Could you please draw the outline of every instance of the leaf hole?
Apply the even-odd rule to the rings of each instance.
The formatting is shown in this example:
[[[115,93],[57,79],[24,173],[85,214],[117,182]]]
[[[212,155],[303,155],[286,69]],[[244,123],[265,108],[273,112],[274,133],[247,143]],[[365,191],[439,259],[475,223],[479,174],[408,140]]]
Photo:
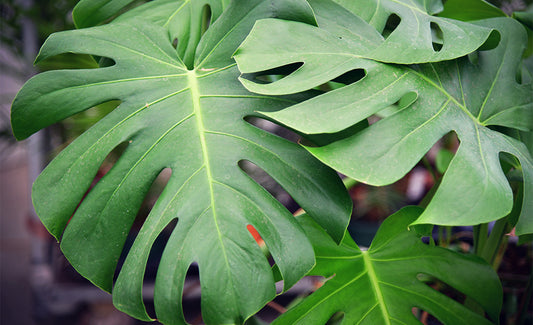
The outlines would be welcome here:
[[[105,68],[113,66],[117,63],[116,62],[114,59],[106,57],[100,57],[98,61],[98,64],[100,68]]]
[[[432,40],[432,45],[434,52],[438,52],[442,49],[443,45],[444,38],[443,37],[443,33],[440,27],[437,23],[431,21],[430,25]]]
[[[396,113],[402,110],[411,106],[418,98],[418,93],[414,92],[409,92],[405,94],[396,102],[388,107],[384,108],[373,116],[373,119],[377,119],[377,120],[391,116]],[[378,121],[373,121],[374,123]]]
[[[353,69],[333,79],[332,82],[337,83],[344,85],[349,85],[359,81],[363,79],[366,75],[366,71],[363,69]]]
[[[143,297],[143,301],[147,311],[151,318],[156,318],[154,302],[154,294],[153,289],[158,269],[163,252],[171,234],[177,225],[178,221],[177,219],[172,219],[165,228],[161,231],[152,244],[146,265],[143,282],[143,289],[142,293]],[[130,246],[134,243],[131,241]]]
[[[307,136],[298,142],[309,147],[324,146],[328,145],[332,143],[349,137],[361,131],[369,125],[367,119],[360,122],[345,129],[335,133],[325,133],[305,135]]]
[[[212,21],[212,13],[211,8],[207,3],[202,9],[202,18],[201,33],[202,35],[206,32],[210,25]]]
[[[41,71],[63,69],[72,69],[70,70],[79,69],[95,69],[100,67],[98,63],[100,58],[92,56],[88,54],[68,53],[63,53],[50,57],[38,62],[37,65]],[[110,60],[114,62],[112,59],[107,59]]]
[[[249,176],[258,184],[264,188],[267,191],[282,204],[292,213],[299,209],[298,205],[288,193],[282,188],[280,184],[276,181],[265,171],[255,164],[247,160],[242,160],[238,162],[238,166]]]
[[[280,125],[263,118],[258,117],[254,116],[248,116],[244,118],[245,121],[254,126],[269,133],[287,140],[294,143],[299,143],[301,136],[291,130]]]
[[[422,309],[417,307],[413,307],[412,310],[413,315],[423,324],[439,325],[443,324],[435,317],[426,311]]]
[[[154,206],[167,184],[171,176],[172,172],[171,168],[166,167],[161,171],[152,183],[152,184],[148,190],[136,218],[136,222],[135,226],[139,229]]]
[[[401,22],[401,18],[397,15],[395,14],[391,14],[388,18],[383,29],[382,34],[385,38],[387,38],[397,29]]]
[[[479,48],[478,51],[486,51],[494,49],[498,46],[501,40],[501,34],[496,30],[492,30],[487,39]]]
[[[303,66],[304,62],[295,62],[297,63],[292,63],[271,69],[254,73],[248,73],[242,74],[242,78],[261,84],[266,84],[274,82],[279,80],[286,76],[287,76],[293,73]]]
[[[84,194],[79,201],[78,205],[73,210],[70,218],[67,222],[63,228],[63,233],[70,222],[84,201],[92,191],[98,184],[107,174],[113,167],[128,146],[128,142],[123,142],[116,145],[106,156],[101,162],[99,167],[95,171],[91,183],[89,183]],[[83,184],[79,184],[80,188],[85,186]],[[85,173],[90,173],[86,169]]]
[[[335,312],[328,320],[325,324],[326,325],[338,325],[342,324],[345,316],[345,313],[343,312],[337,311],[339,312]]]
[[[178,47],[178,42],[179,44],[178,38],[174,38],[172,42],[172,47],[175,49],[179,48]]]
[[[61,123],[58,123],[53,126],[55,134],[59,134],[62,139],[58,139],[58,145],[54,147],[60,147],[61,144],[69,143],[86,131],[110,113],[120,105],[122,101],[116,100],[104,102],[82,111],[64,119]]]
[[[189,267],[187,271],[183,288],[182,295],[182,306],[183,314],[187,323],[194,324],[201,324],[203,323],[201,311],[201,283],[199,277],[199,273],[198,264],[194,262]]]

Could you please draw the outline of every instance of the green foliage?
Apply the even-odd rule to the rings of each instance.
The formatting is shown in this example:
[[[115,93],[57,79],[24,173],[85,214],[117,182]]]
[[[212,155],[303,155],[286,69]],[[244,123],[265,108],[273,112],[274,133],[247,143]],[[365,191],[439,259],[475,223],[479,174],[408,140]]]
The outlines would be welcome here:
[[[314,87],[355,69],[363,70],[365,77],[356,82],[300,103],[282,111],[265,115],[303,133],[331,133],[338,132],[375,114],[407,96],[414,99],[400,111],[349,137],[325,146],[306,148],[322,161],[349,177],[373,185],[386,185],[401,179],[443,135],[454,130],[462,143],[432,201],[416,223],[430,223],[442,225],[466,225],[483,223],[502,218],[512,210],[513,195],[500,165],[499,152],[508,152],[519,159],[524,175],[525,196],[521,216],[516,229],[518,235],[533,233],[533,161],[524,143],[491,128],[497,126],[529,131],[533,120],[532,83],[522,84],[519,77],[521,57],[526,45],[526,34],[522,26],[510,18],[494,18],[477,22],[479,26],[495,28],[500,34],[501,40],[495,48],[474,53],[470,56],[447,61],[408,66],[389,65],[377,61],[367,51],[370,46],[356,48],[351,44],[357,39],[339,39],[328,26],[321,28],[300,23],[277,20],[265,20],[258,22],[237,53],[236,59],[242,72],[251,73],[302,61],[303,66],[285,78],[269,84],[258,84],[250,80],[241,79],[244,85],[253,92],[280,95],[304,90]],[[328,53],[320,53],[315,49],[328,49]],[[266,33],[270,35],[269,42],[265,43]],[[256,56],[262,57],[260,61],[250,59]],[[394,61],[394,53],[389,61]]]
[[[33,187],[33,204],[44,225],[61,243],[62,251],[77,271],[101,288],[113,293],[115,307],[146,322],[152,319],[144,306],[142,290],[147,259],[157,237],[175,223],[158,267],[154,295],[156,318],[164,324],[186,324],[182,308],[183,285],[190,265],[197,262],[200,274],[203,321],[208,324],[241,324],[250,318],[276,295],[275,281],[283,279],[285,291],[307,274],[329,277],[324,286],[280,317],[276,324],[323,324],[337,312],[343,312],[342,324],[370,324],[417,323],[412,307],[429,312],[445,324],[481,324],[497,322],[503,293],[493,268],[478,258],[423,244],[417,231],[432,225],[475,225],[502,218],[514,211],[508,219],[524,242],[533,232],[533,160],[529,149],[533,116],[533,88],[521,62],[527,43],[528,14],[516,14],[522,24],[481,0],[465,1],[464,12],[457,1],[362,0],[156,0],[144,3],[132,0],[81,0],[72,12],[77,29],[52,35],[43,45],[36,63],[74,52],[99,66],[43,72],[28,81],[13,102],[11,121],[15,136],[22,140],[41,129],[101,104],[118,103],[116,107],[59,154],[40,175]],[[407,174],[439,139],[453,130],[461,141],[457,154],[440,159],[439,170],[445,174],[429,194],[426,208],[407,207],[385,221],[368,251],[361,251],[346,232],[352,204],[337,172],[377,186],[393,183]],[[155,179],[166,168],[171,168],[171,177],[139,231],[121,269],[116,266],[140,206]],[[243,162],[252,162],[276,180],[307,213],[297,219],[240,167]],[[249,123],[251,117],[264,117],[298,132],[305,146],[285,140]],[[422,283],[420,275],[440,281],[475,301],[482,310],[474,310]],[[107,156],[118,147],[125,148],[111,170],[91,189],[91,183]],[[259,232],[275,264],[272,268],[246,226],[251,225]],[[501,238],[484,248],[489,256],[498,248]]]
[[[305,216],[298,217],[308,236],[312,241],[315,252],[317,264],[310,274],[328,277],[327,282],[309,297],[279,318],[276,323],[283,324],[325,324],[328,319],[337,312],[343,312],[343,324],[392,324],[397,323],[420,324],[411,311],[414,306],[430,313],[446,324],[490,324],[490,322],[444,294],[436,291],[418,279],[423,275],[442,281],[475,300],[484,308],[494,321],[498,318],[502,296],[502,289],[497,277],[483,260],[474,256],[465,256],[440,247],[429,246],[421,241],[421,236],[413,229],[408,230],[408,225],[418,217],[422,210],[416,207],[407,207],[389,217],[381,226],[368,250],[361,251],[348,234],[339,246],[311,219]]]

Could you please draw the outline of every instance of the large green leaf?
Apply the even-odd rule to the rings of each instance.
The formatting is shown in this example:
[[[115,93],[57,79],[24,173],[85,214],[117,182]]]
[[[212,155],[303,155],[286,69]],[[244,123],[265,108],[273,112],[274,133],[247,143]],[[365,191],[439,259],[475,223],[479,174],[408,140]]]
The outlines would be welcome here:
[[[279,94],[301,91],[324,83],[346,72],[356,69],[363,69],[366,75],[362,80],[311,99],[282,111],[266,115],[304,133],[335,133],[361,121],[403,98],[410,97],[411,105],[352,136],[323,147],[308,148],[314,155],[340,172],[358,180],[375,185],[389,184],[403,177],[441,137],[451,131],[456,132],[461,142],[459,149],[450,165],[434,198],[417,222],[447,225],[472,225],[501,218],[511,211],[513,197],[511,189],[500,166],[499,154],[504,151],[519,158],[524,176],[524,197],[521,216],[515,229],[519,235],[533,233],[533,161],[526,147],[519,141],[495,130],[492,126],[531,130],[533,118],[533,84],[522,84],[517,81],[520,69],[521,55],[525,47],[526,37],[524,28],[511,18],[495,18],[479,22],[479,25],[497,28],[501,35],[501,41],[495,49],[475,53],[476,57],[465,57],[455,60],[409,67],[389,65],[362,58],[357,47],[345,45],[321,29],[304,24],[270,19],[258,22],[236,57],[241,72],[249,73],[297,62],[304,62],[303,66],[285,78],[269,84],[258,84],[246,79],[241,80],[248,89],[258,93]],[[259,62],[250,61],[256,54],[265,59]],[[328,53],[316,52],[317,48],[328,48]],[[268,45],[260,47],[266,41],[265,34],[268,30]],[[364,47],[366,42],[359,42],[359,47]],[[268,52],[267,47],[277,49]]]
[[[339,311],[343,313],[342,324],[421,324],[413,315],[412,309],[416,307],[428,312],[445,324],[455,325],[462,324],[491,324],[491,322],[444,294],[433,289],[418,278],[422,275],[436,278],[476,301],[496,323],[502,302],[502,289],[497,275],[491,267],[480,258],[459,254],[443,248],[424,244],[418,234],[412,229],[408,231],[408,225],[417,218],[421,210],[415,207],[407,207],[386,219],[380,228],[368,250],[364,251],[360,250],[350,237],[346,236],[341,245],[337,246],[310,218],[299,218],[314,246],[317,262],[316,266],[309,274],[328,278],[322,287],[277,319],[275,324],[325,324],[330,317]]]
[[[386,37],[382,43],[365,57],[372,58],[383,62],[408,63],[431,62],[452,59],[464,55],[477,49],[488,38],[490,30],[483,29],[478,26],[446,18],[433,16],[442,10],[442,0],[334,0],[370,24]],[[357,34],[357,29],[352,31]],[[391,32],[389,28],[395,28]],[[390,16],[396,17],[397,21]],[[322,0],[312,2],[322,2]]]
[[[194,69],[188,70],[167,29],[138,20],[125,19],[102,26],[55,34],[48,39],[41,50],[37,61],[65,52],[91,54],[112,60],[112,65],[96,69],[51,71],[35,76],[21,90],[13,103],[12,122],[15,135],[21,139],[44,127],[103,102],[120,99],[120,105],[58,155],[40,175],[33,187],[33,199],[37,213],[47,228],[60,241],[64,254],[80,273],[105,290],[110,290],[118,259],[141,202],[157,175],[167,166],[173,171],[170,180],[144,223],[129,252],[113,287],[114,302],[118,308],[140,319],[149,320],[142,301],[142,287],[145,267],[152,245],[163,229],[177,219],[177,224],[165,247],[156,278],[154,298],[157,317],[164,324],[184,324],[181,302],[184,280],[190,265],[196,261],[200,273],[204,322],[211,324],[241,323],[275,296],[274,276],[269,263],[247,229],[247,225],[253,225],[265,241],[283,277],[285,288],[290,287],[314,265],[312,248],[303,231],[291,214],[264,189],[239,168],[239,161],[250,161],[264,170],[283,186],[303,208],[317,220],[338,243],[342,238],[351,212],[351,202],[338,176],[297,145],[251,125],[244,119],[259,110],[275,111],[294,103],[293,99],[255,95],[247,91],[238,81],[239,72],[231,56],[258,18],[277,17],[314,22],[314,16],[308,4],[302,0],[276,1],[247,0],[234,2],[203,36],[195,52]],[[106,156],[121,143],[128,146],[112,169],[83,197]]]

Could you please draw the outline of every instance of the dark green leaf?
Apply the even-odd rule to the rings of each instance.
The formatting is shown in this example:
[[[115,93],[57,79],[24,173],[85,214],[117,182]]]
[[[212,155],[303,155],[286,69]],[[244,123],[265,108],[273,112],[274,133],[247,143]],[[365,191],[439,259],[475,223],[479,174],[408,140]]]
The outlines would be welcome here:
[[[44,127],[103,102],[120,99],[120,105],[63,151],[38,178],[33,187],[33,199],[37,213],[49,231],[60,240],[64,254],[78,271],[101,288],[111,290],[113,277],[122,248],[140,205],[155,178],[165,167],[173,170],[170,179],[136,237],[113,288],[114,303],[120,309],[140,319],[150,320],[142,302],[142,288],[145,266],[154,241],[173,220],[179,219],[163,253],[156,280],[154,297],[157,319],[166,324],[184,324],[181,302],[184,279],[190,265],[196,261],[200,273],[204,322],[212,324],[242,323],[275,296],[274,276],[269,263],[247,229],[247,225],[252,224],[263,238],[283,277],[285,288],[290,287],[311,268],[314,262],[312,248],[303,231],[291,214],[265,190],[240,169],[238,163],[245,160],[252,162],[267,172],[338,241],[342,240],[351,210],[351,202],[338,176],[297,145],[253,126],[244,117],[256,115],[257,110],[275,111],[294,103],[292,97],[278,98],[251,94],[237,80],[239,72],[231,56],[257,19],[266,17],[295,18],[311,22],[315,19],[308,3],[300,0],[268,1],[248,0],[234,2],[203,36],[193,54],[195,69],[188,69],[180,52],[174,48],[172,34],[168,28],[125,17],[108,25],[55,34],[48,39],[41,51],[38,60],[67,52],[90,54],[109,59],[113,64],[98,69],[50,71],[33,77],[17,95],[12,108],[12,124],[18,139],[24,138]],[[128,145],[112,169],[84,196],[105,157],[120,144]],[[151,2],[150,11],[159,12]]]
[[[324,83],[342,74],[355,69],[363,69],[366,75],[362,80],[275,113],[265,115],[304,133],[330,133],[337,132],[363,120],[414,93],[418,97],[413,103],[397,113],[381,120],[353,136],[322,147],[307,149],[321,160],[347,176],[374,185],[387,185],[403,177],[440,138],[451,131],[456,131],[461,144],[434,198],[416,223],[431,223],[443,225],[471,225],[499,219],[511,211],[513,199],[512,191],[500,167],[499,152],[508,152],[519,159],[524,175],[525,197],[516,231],[521,235],[533,232],[533,161],[525,145],[515,139],[493,130],[490,126],[502,126],[526,131],[533,129],[533,88],[531,83],[520,83],[517,78],[526,41],[525,28],[511,18],[494,18],[476,23],[482,26],[495,28],[501,33],[501,41],[495,49],[477,52],[477,62],[467,56],[455,60],[409,67],[389,65],[366,59],[366,41],[349,44],[340,42],[326,31],[300,23],[265,20],[258,23],[236,58],[242,72],[250,73],[295,62],[305,62],[297,71],[278,81],[262,85],[242,79],[243,85],[255,92],[269,94],[285,94],[304,90]],[[268,30],[270,37],[266,40],[263,33]],[[273,51],[261,46],[264,41]],[[252,63],[251,57],[262,58]]]
[[[502,303],[502,289],[497,275],[489,265],[476,256],[465,256],[440,247],[430,246],[423,243],[419,235],[407,227],[421,214],[421,209],[414,207],[407,207],[386,219],[376,235],[368,251],[361,251],[349,236],[346,236],[341,245],[337,246],[311,219],[304,216],[299,218],[313,244],[317,260],[317,264],[310,274],[323,276],[329,279],[322,287],[277,319],[275,324],[323,324],[336,312],[344,312],[343,324],[421,324],[413,315],[412,309],[416,307],[429,313],[445,324],[490,324],[491,322],[444,294],[435,290],[420,280],[421,276],[437,279],[475,300],[496,323]]]

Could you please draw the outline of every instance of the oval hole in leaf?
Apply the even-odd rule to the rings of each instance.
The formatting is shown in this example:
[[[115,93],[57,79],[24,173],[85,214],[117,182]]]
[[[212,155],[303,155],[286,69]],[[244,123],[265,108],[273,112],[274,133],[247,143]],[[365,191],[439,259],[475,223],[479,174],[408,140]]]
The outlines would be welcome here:
[[[478,50],[481,51],[486,51],[491,50],[497,47],[499,44],[501,40],[501,35],[495,28],[489,35],[489,36],[485,42]]]
[[[65,138],[61,140],[61,143],[70,142],[70,139],[76,138],[86,131],[95,124],[111,112],[121,104],[121,101],[117,100],[111,100],[92,107],[86,110],[82,111],[64,119],[61,123],[55,124],[55,127],[60,128],[60,132]]]
[[[345,316],[344,312],[335,312],[325,324],[328,325],[338,325],[342,324]]]
[[[156,178],[149,189],[147,193],[139,211],[136,218],[136,224],[133,225],[138,227],[135,228],[139,229],[153,207],[166,186],[171,176],[172,172],[171,168],[166,167],[162,170]]]
[[[391,14],[388,18],[381,34],[386,38],[388,38],[394,31],[399,25],[401,23],[401,19],[398,15],[394,14]]]
[[[263,253],[268,259],[270,266],[274,265],[275,262],[272,257],[263,239],[260,234],[254,226],[250,224],[249,223],[246,227]]]
[[[414,316],[423,324],[429,324],[436,325],[443,324],[437,320],[437,318],[430,314],[426,311],[422,309],[415,307],[413,307],[412,311]]]
[[[173,219],[161,232],[157,237],[152,245],[149,255],[145,270],[143,283],[143,298],[144,304],[150,317],[156,319],[153,297],[153,287],[163,251],[172,233],[176,226],[178,221],[177,219]]]
[[[61,237],[63,234],[68,224],[79,208],[85,199],[93,189],[104,177],[113,167],[116,162],[128,146],[128,142],[122,142],[115,146],[115,148],[111,150],[103,160],[100,166],[96,172],[90,185],[87,189],[85,193],[72,213],[69,219],[62,230]],[[62,238],[57,238],[61,241]],[[118,273],[115,274],[118,275]]]
[[[244,118],[244,120],[254,126],[265,131],[294,143],[299,143],[301,137],[296,133],[280,125],[263,118],[258,117],[254,116],[248,116]]]
[[[202,36],[209,27],[211,23],[212,17],[211,7],[207,4],[202,8],[202,31],[201,29]]]
[[[179,41],[178,38],[174,38],[172,42],[172,45],[174,49],[177,49]]]
[[[62,69],[92,69],[99,68],[98,59],[96,59],[92,56],[87,54],[67,53],[63,53],[40,61],[36,64],[41,71],[53,70]]]
[[[247,174],[258,184],[264,188],[275,198],[282,204],[292,213],[299,209],[298,205],[292,198],[271,176],[258,166],[251,162],[247,160],[242,160],[238,162],[239,167]]]
[[[463,302],[466,296],[466,295],[444,282],[439,279],[427,274],[423,273],[417,274],[417,279],[424,284],[441,293],[459,302]],[[417,305],[412,307],[418,307]]]
[[[115,60],[112,59],[107,57],[101,57],[100,59],[99,57],[98,64],[100,68],[102,68],[114,66],[116,64]]]
[[[183,313],[187,323],[194,324],[202,324],[201,303],[201,284],[199,278],[199,272],[197,263],[192,263],[189,267],[186,276],[182,294],[182,307]]]
[[[295,62],[271,69],[259,72],[253,73],[246,73],[241,75],[242,78],[255,82],[259,84],[267,84],[281,79],[284,77],[289,75],[297,70],[302,66],[303,66],[304,62]]]
[[[349,85],[359,81],[365,77],[367,72],[363,69],[353,69],[337,77],[332,80],[334,83],[338,83],[344,85]]]
[[[432,45],[434,52],[438,52],[442,49],[443,45],[443,33],[441,29],[437,23],[431,21],[430,25],[432,40]]]

